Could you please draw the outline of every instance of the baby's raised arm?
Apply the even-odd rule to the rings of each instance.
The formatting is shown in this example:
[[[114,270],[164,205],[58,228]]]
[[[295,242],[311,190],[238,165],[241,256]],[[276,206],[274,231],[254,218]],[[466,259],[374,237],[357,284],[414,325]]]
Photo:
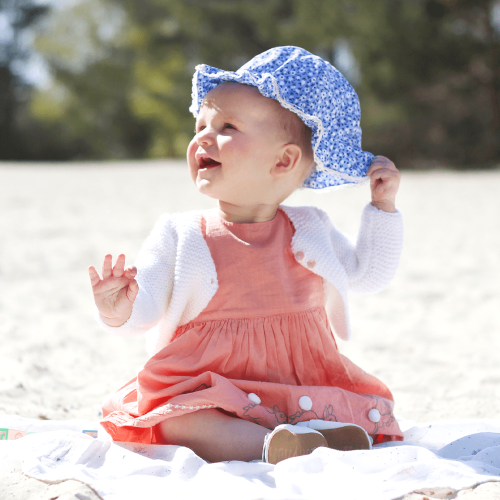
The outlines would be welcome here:
[[[372,205],[381,210],[392,213],[396,212],[395,203],[395,199],[399,188],[400,180],[400,173],[392,161],[383,156],[376,156],[373,160],[367,174],[371,179]]]
[[[129,267],[125,269],[125,255],[119,255],[113,267],[112,262],[112,256],[109,254],[105,256],[102,269],[102,280],[93,265],[89,267],[89,274],[95,302],[103,322],[109,326],[116,327],[120,326],[126,322],[131,315],[133,304],[139,291],[139,287],[135,279],[138,270],[133,266]]]

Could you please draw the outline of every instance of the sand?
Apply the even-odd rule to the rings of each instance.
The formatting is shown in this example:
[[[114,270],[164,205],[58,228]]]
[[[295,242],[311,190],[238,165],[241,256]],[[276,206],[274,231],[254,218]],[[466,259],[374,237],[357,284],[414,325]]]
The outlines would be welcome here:
[[[147,359],[143,337],[121,338],[103,332],[96,323],[87,269],[92,264],[99,268],[105,253],[125,253],[131,264],[160,213],[212,207],[214,202],[196,192],[182,161],[151,162],[59,164],[0,164],[0,286],[0,328],[2,347],[0,354],[0,413],[52,419],[99,419],[101,399],[133,377]],[[448,419],[481,418],[500,419],[500,170],[456,173],[438,170],[420,173],[404,173],[397,203],[405,218],[405,246],[398,275],[386,290],[373,296],[351,296],[350,304],[354,339],[350,342],[339,341],[339,348],[355,362],[387,383],[395,397],[397,415],[420,422]],[[312,204],[324,209],[341,230],[355,236],[361,211],[370,198],[367,186],[320,194],[304,190],[298,191],[286,202],[293,205]]]

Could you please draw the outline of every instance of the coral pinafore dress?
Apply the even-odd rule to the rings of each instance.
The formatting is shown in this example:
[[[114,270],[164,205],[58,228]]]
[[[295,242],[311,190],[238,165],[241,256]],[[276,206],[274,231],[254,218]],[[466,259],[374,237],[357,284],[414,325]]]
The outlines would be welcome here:
[[[217,408],[235,416],[271,429],[283,423],[295,424],[301,421],[320,419],[358,424],[374,437],[376,442],[402,439],[402,434],[393,415],[393,398],[387,387],[375,377],[366,373],[339,352],[329,325],[323,299],[323,279],[295,261],[290,245],[294,230],[292,223],[281,209],[273,220],[261,223],[237,224],[221,220],[215,211],[203,212],[202,231],[216,267],[219,287],[209,304],[193,321],[178,327],[171,342],[148,361],[138,376],[104,401],[102,424],[114,440],[157,444],[156,425],[166,419],[210,408]]]

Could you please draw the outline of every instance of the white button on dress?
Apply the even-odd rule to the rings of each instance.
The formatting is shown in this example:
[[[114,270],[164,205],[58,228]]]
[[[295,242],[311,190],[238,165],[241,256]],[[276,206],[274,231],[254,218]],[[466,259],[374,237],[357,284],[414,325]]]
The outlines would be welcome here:
[[[310,397],[306,396],[303,396],[299,398],[299,406],[302,410],[307,411],[311,410],[313,405],[313,403]]]
[[[368,417],[371,422],[377,423],[380,421],[381,417],[380,411],[375,408],[374,408],[370,410],[368,414]]]
[[[258,405],[261,403],[261,399],[254,393],[250,393],[249,395],[248,393],[248,399],[257,405]]]

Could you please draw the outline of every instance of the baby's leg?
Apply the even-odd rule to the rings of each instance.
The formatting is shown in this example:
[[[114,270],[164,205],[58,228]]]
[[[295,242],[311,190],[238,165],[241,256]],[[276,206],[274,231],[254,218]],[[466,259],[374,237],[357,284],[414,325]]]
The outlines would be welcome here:
[[[261,458],[265,436],[271,431],[252,422],[229,416],[216,409],[206,409],[180,416],[168,418],[157,426],[159,436],[163,443],[188,447],[203,459],[212,462],[235,460],[248,461]]]

